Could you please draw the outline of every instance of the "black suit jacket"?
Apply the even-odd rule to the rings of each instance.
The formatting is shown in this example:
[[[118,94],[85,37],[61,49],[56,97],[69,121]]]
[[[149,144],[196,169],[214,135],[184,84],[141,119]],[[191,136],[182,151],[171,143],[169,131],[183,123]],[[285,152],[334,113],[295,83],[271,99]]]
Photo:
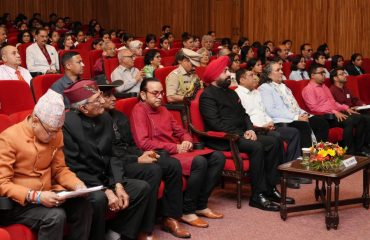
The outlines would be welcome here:
[[[357,70],[353,63],[349,63],[345,68],[349,75],[355,76],[363,74],[365,74],[365,71],[361,68],[359,68],[361,72],[361,73]]]
[[[232,90],[220,88],[212,85],[209,85],[200,96],[199,108],[204,122],[206,131],[219,131],[232,133],[243,136],[246,130],[253,130],[253,125],[248,114],[247,115],[236,92]],[[224,140],[206,139],[206,145],[217,150],[229,150],[229,146],[228,142]]]
[[[79,112],[73,111],[66,112],[65,122],[63,127],[64,141],[64,150],[66,162],[70,169],[75,172],[80,179],[88,186],[92,186],[103,185],[109,187],[117,183],[123,183],[123,170],[122,161],[113,154],[112,147],[112,142],[114,137],[112,119],[107,112],[97,117],[91,118],[86,116]]]

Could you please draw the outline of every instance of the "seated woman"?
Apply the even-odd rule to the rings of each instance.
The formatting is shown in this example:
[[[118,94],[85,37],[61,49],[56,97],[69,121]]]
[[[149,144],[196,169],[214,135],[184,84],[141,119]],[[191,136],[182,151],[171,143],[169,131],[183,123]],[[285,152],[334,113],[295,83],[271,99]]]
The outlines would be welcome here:
[[[210,60],[209,56],[209,52],[206,48],[202,48],[198,50],[197,53],[201,55],[200,60],[200,66],[202,67],[206,67],[208,64]]]
[[[344,59],[342,55],[334,55],[333,57],[332,55],[331,68],[331,69],[344,68]],[[345,69],[344,72],[347,74],[345,75],[349,75],[347,71]]]
[[[92,48],[92,50],[102,50],[102,48],[103,40],[100,38],[96,38],[98,39],[94,39],[91,46]]]
[[[173,33],[169,32],[165,34],[164,37],[168,39],[170,47],[171,49],[174,41],[174,37]]]
[[[49,44],[56,48],[58,51],[58,42],[60,38],[60,36],[58,32],[54,30],[50,32],[49,35]]]
[[[59,39],[58,44],[58,49],[61,50],[70,50],[74,48],[74,44],[72,36],[72,34],[65,34],[64,36]]]
[[[23,30],[25,31],[21,31],[18,35],[17,37],[18,39],[18,43],[16,44],[16,48],[17,47],[22,44],[25,43],[30,43],[28,42],[32,43],[33,42],[33,38],[31,32],[28,30]]]
[[[163,36],[160,40],[160,49],[164,51],[168,51],[170,48],[170,46],[168,38],[164,37]]]
[[[163,68],[163,66],[161,64],[161,56],[158,50],[154,49],[151,49],[147,51],[144,57],[144,60],[145,66],[143,69],[146,78],[153,78],[154,76],[154,71],[159,68]]]
[[[153,34],[147,34],[146,39],[146,48],[144,49],[156,49],[157,39],[155,35]]]
[[[349,75],[351,75],[355,76],[365,74],[365,71],[362,69],[363,59],[362,55],[359,53],[354,53],[351,57],[351,61],[345,68]]]
[[[309,80],[310,78],[305,68],[306,67],[306,63],[305,58],[301,55],[297,55],[296,57],[292,59],[291,72],[289,76],[289,80],[297,80],[295,81],[302,80]]]
[[[229,67],[231,82],[230,87],[237,87],[238,85],[237,81],[236,80],[236,73],[240,68],[240,57],[239,55],[234,53],[230,53],[229,55],[229,59],[230,63]]]
[[[250,59],[247,63],[247,69],[253,72],[253,74],[257,76],[258,78],[258,80],[261,74],[262,74],[262,70],[263,68],[261,60],[254,58]]]
[[[249,61],[250,59],[254,57],[254,53],[252,47],[248,46],[245,46],[241,48],[241,62],[245,63]]]

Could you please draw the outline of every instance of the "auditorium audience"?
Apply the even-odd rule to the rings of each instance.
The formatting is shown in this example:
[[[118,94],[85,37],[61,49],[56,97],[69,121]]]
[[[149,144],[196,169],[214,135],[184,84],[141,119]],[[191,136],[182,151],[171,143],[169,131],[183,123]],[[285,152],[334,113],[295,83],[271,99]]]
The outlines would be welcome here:
[[[292,40],[288,39],[285,40],[281,42],[283,43],[281,44],[285,45],[286,49],[287,47],[288,52],[288,56],[292,55],[293,54],[292,49],[292,42],[293,44]]]
[[[161,38],[160,39],[160,49],[166,51],[168,51],[170,48],[170,46],[168,38],[164,37],[163,37]]]
[[[64,147],[65,160],[68,167],[83,181],[86,186],[91,187],[103,185],[105,189],[101,191],[97,191],[90,193],[87,197],[93,208],[92,224],[90,235],[90,240],[115,239],[137,239],[140,230],[144,219],[144,214],[147,208],[149,197],[150,187],[147,182],[140,180],[128,178],[124,174],[122,166],[122,159],[118,158],[112,146],[112,142],[114,138],[112,127],[113,125],[112,120],[108,113],[105,113],[103,105],[105,102],[100,91],[95,81],[85,80],[76,83],[64,91],[64,95],[68,98],[71,105],[71,110],[66,113],[65,122],[63,127]],[[114,218],[109,222],[109,231],[106,225],[105,216],[108,210],[116,213]]]
[[[1,48],[7,44],[6,42],[7,40],[7,35],[6,28],[4,26],[0,26],[0,48]]]
[[[288,62],[288,55],[289,51],[287,47],[285,46],[287,45],[281,44],[275,49],[275,56],[276,56],[280,57],[283,61],[284,62]]]
[[[31,32],[27,30],[24,30],[20,32],[17,37],[18,41],[18,43],[16,44],[16,48],[17,47],[22,44],[25,43],[33,43],[33,38]]]
[[[362,69],[363,59],[362,55],[359,53],[354,53],[351,57],[351,62],[345,66],[345,68],[349,75],[356,76],[360,75],[365,74],[365,71]]]
[[[183,48],[191,50],[193,50],[194,46],[194,41],[193,36],[186,32],[185,31],[182,35],[182,40]]]
[[[210,35],[203,35],[201,43],[201,46],[206,49],[207,49],[210,55],[211,57],[212,55],[212,50],[214,42],[214,38]]]
[[[68,34],[66,34],[59,39],[58,43],[58,47],[59,51],[62,50],[70,50],[74,48],[73,36],[74,35],[66,33]]]
[[[153,34],[147,34],[146,37],[145,41],[146,45],[146,48],[144,49],[155,49],[157,44],[157,39],[155,35]]]
[[[58,54],[56,50],[53,46],[47,44],[48,36],[46,30],[42,29],[37,29],[35,33],[36,33],[35,38],[36,42],[30,45],[26,50],[26,59],[27,67],[31,74],[35,75],[53,73],[57,73],[59,69],[59,65]]]
[[[112,58],[116,56],[116,45],[111,41],[106,41],[108,42],[103,42],[102,47],[103,52],[101,57],[97,59],[93,66],[94,76],[98,76],[99,75],[104,74],[104,69],[103,65],[104,63],[104,58]]]
[[[102,50],[103,40],[101,38],[97,38],[93,40],[91,44],[91,49],[94,50]]]
[[[58,46],[58,42],[60,38],[60,35],[58,31],[54,30],[53,31],[49,31],[48,33],[49,39],[49,44],[56,48]]]
[[[21,59],[17,48],[13,46],[9,45],[7,45],[0,50],[1,56],[1,60],[2,60],[4,64],[0,66],[0,80],[20,80],[25,81],[29,86],[31,81],[32,77],[30,74],[30,72],[26,69],[20,66],[21,64]]]
[[[311,44],[307,43],[305,43],[300,46],[301,55],[305,58],[306,61],[311,60],[313,60],[312,57],[313,50]]]
[[[326,63],[325,54],[322,52],[318,52],[320,51],[313,53],[313,55],[312,56],[314,61],[311,64],[310,68],[316,65],[322,67],[325,73],[325,78],[330,78],[330,74],[328,70],[325,67],[325,61]]]
[[[309,110],[314,113],[325,114],[335,114],[333,118],[327,120],[331,127],[339,126],[343,128],[343,146],[348,148],[347,153],[353,155],[358,154],[368,156],[370,156],[370,152],[364,146],[365,123],[358,113],[345,104],[341,104],[335,101],[328,87],[324,84],[325,76],[324,77],[325,72],[322,66],[316,65],[310,69],[311,80],[308,85],[303,89],[302,94],[305,103]]]
[[[135,57],[138,57],[142,56],[143,52],[142,45],[143,47],[143,43],[140,41],[138,40],[134,40],[130,42],[128,46],[129,49]]]
[[[41,97],[34,108],[32,114],[26,117],[23,121],[8,128],[0,134],[0,157],[1,161],[0,174],[0,188],[1,196],[11,198],[14,202],[11,210],[1,211],[0,225],[12,223],[22,224],[35,231],[38,240],[47,240],[51,239],[62,240],[67,221],[70,225],[68,238],[75,239],[88,240],[93,211],[88,201],[83,197],[66,199],[57,195],[56,191],[66,190],[71,191],[86,188],[85,184],[66,166],[63,151],[63,134],[61,130],[65,116],[62,96],[52,90],[48,90],[46,94]]]
[[[253,47],[247,46],[245,46],[241,48],[241,55],[240,53],[241,58],[241,62],[243,63],[247,63],[250,59],[254,57],[254,52],[252,48]]]
[[[295,80],[297,81],[302,80],[306,80],[310,79],[307,71],[306,70],[306,62],[305,58],[301,55],[298,55],[294,57],[291,62],[291,72],[288,79],[291,80]]]
[[[171,156],[170,160],[181,164],[182,172],[187,178],[187,187],[183,195],[183,206],[181,206],[181,185],[177,187],[180,195],[172,196],[171,200],[176,202],[174,204],[177,208],[177,213],[183,213],[180,220],[192,226],[204,228],[208,227],[208,223],[197,216],[201,216],[212,219],[218,219],[223,218],[223,214],[217,213],[210,209],[207,205],[210,196],[220,177],[225,161],[225,157],[221,152],[210,150],[199,150],[193,149],[193,140],[189,133],[183,129],[168,110],[162,104],[162,99],[164,94],[162,84],[157,79],[148,78],[143,81],[140,88],[140,102],[133,108],[131,116],[131,128],[136,145],[144,151],[161,149],[165,151],[164,155]],[[183,234],[177,237],[183,237],[188,235]],[[178,233],[173,233],[176,237]],[[180,175],[177,179],[181,179]]]
[[[119,80],[125,81],[122,86],[116,88],[116,91],[120,93],[127,93],[135,95],[139,93],[140,85],[141,82],[145,76],[145,72],[134,67],[134,63],[135,55],[131,51],[127,49],[123,49],[118,52],[118,56],[119,66],[111,73],[111,77],[112,81]],[[130,44],[135,44],[133,40]],[[137,42],[141,43],[140,41]]]
[[[236,80],[236,73],[240,68],[240,56],[237,54],[232,53],[230,54],[229,55],[229,60],[230,64],[229,67],[231,82],[230,86],[233,87],[237,87],[238,85],[238,84]]]
[[[278,139],[274,137],[261,135],[256,135],[251,121],[248,115],[245,111],[236,92],[229,88],[231,81],[228,69],[229,61],[229,57],[223,56],[211,62],[207,67],[203,76],[203,80],[210,85],[205,88],[200,97],[199,104],[200,112],[203,118],[206,131],[216,131],[227,132],[240,136],[236,143],[240,152],[248,154],[250,163],[250,174],[252,186],[251,195],[249,203],[250,206],[269,211],[279,211],[280,206],[272,202],[280,203],[281,196],[276,187],[279,182],[279,174],[277,168],[279,162],[279,158],[282,154]],[[227,140],[211,139],[207,138],[204,143],[211,148],[222,151],[230,151],[230,145]],[[287,202],[291,204],[295,202],[293,198],[287,198]]]
[[[325,58],[327,61],[331,61],[329,48],[327,43],[324,43],[317,48],[317,52],[321,52],[324,53],[325,57]]]
[[[169,74],[166,79],[166,95],[168,103],[176,103],[183,102],[184,97],[192,95],[195,89],[201,85],[199,77],[196,74],[194,70],[200,65],[200,61],[201,55],[189,49],[183,48],[177,53],[176,58],[177,63],[179,64],[178,67]]]
[[[259,79],[262,73],[263,67],[261,60],[255,58],[251,58],[247,63],[247,69],[253,72],[254,75]]]
[[[154,71],[159,68],[163,68],[163,66],[161,64],[161,57],[160,52],[156,49],[149,49],[146,53],[144,57],[144,62],[145,66],[143,69],[144,75],[145,73],[145,78],[153,78],[154,76]]]

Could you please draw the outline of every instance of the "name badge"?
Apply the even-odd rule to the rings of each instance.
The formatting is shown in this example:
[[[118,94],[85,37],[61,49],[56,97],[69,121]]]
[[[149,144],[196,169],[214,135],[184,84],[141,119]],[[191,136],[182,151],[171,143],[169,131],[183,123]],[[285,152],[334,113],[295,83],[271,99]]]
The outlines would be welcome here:
[[[350,99],[351,98],[350,94],[346,94],[347,99]]]
[[[357,162],[354,156],[351,157],[347,159],[342,161],[343,164],[346,168],[349,167],[353,166],[357,164]]]

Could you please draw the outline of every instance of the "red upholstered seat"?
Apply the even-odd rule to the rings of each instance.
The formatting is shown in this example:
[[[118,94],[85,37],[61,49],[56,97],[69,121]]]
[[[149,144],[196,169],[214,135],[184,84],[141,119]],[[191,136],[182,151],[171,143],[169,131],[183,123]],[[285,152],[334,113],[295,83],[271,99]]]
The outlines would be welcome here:
[[[33,109],[34,105],[35,105],[31,90],[29,86],[26,82],[22,81],[8,80],[0,80],[0,102],[1,104],[0,113],[5,114],[11,114],[15,112],[31,109]]]
[[[177,65],[175,62],[175,56],[168,56],[166,57],[162,57],[161,62],[161,64],[165,67],[169,66],[173,66],[174,64]]]
[[[370,58],[363,58],[363,60],[362,67],[365,72],[365,73],[370,74]]]
[[[175,40],[172,45],[172,48],[176,48],[179,49],[183,47],[182,45],[182,41],[180,40]]]
[[[144,57],[140,56],[141,57],[136,57],[134,61],[134,67],[138,68],[139,70],[143,69],[145,65],[144,61]]]
[[[112,81],[111,78],[111,74],[118,66],[119,65],[118,58],[105,58],[104,61],[104,68],[105,74],[107,78],[110,82]]]
[[[3,240],[11,240],[11,238],[9,232],[4,229],[5,228],[0,228],[0,239]]]
[[[8,115],[2,114],[0,114],[0,133],[12,125],[12,123]]]
[[[89,53],[90,63],[91,76],[94,77],[95,75],[93,68],[97,60],[102,57],[103,50],[92,50],[87,53]]]
[[[91,68],[89,52],[83,49],[74,49],[72,50],[63,50],[59,51],[59,62],[61,63],[60,66],[61,73],[64,73],[64,68],[62,64],[62,57],[66,52],[70,52],[72,51],[77,52],[81,55],[83,63],[85,64],[83,73],[81,77],[83,79],[91,79]]]
[[[181,48],[171,48],[170,50],[166,51],[164,55],[161,57],[170,56],[175,56],[180,49]]]
[[[156,69],[154,73],[155,78],[157,78],[162,84],[164,91],[166,91],[166,82],[165,84],[166,78],[169,74],[171,72],[178,67],[176,66],[167,66],[169,67],[159,68],[161,69]],[[163,100],[165,104],[167,101],[167,100],[166,96],[163,96]]]
[[[352,95],[356,96],[357,97],[361,96],[360,95],[359,87],[358,82],[358,78],[355,76],[353,76],[349,75],[348,77],[347,75],[347,80],[346,87],[351,91]]]
[[[92,42],[86,42],[82,43],[79,43],[76,47],[76,49],[85,50],[85,51],[89,51],[91,50],[91,46]]]
[[[222,153],[226,156],[226,161],[222,175],[225,176],[234,178],[237,186],[237,207],[240,208],[241,206],[241,202],[242,180],[247,176],[247,172],[249,169],[249,162],[247,159],[247,154],[240,154],[237,146],[235,143],[239,136],[222,132],[216,132],[212,131],[206,132],[204,126],[203,120],[199,108],[199,98],[204,89],[202,89],[197,92],[197,94],[193,101],[187,101],[189,127],[193,135],[194,139],[199,139],[201,138],[206,140],[206,138],[216,138],[223,139],[230,142],[231,151],[226,151]]]
[[[26,51],[27,47],[31,45],[33,43],[29,42],[31,43],[24,43],[18,46],[18,50],[21,58],[21,66],[25,68],[27,68],[26,59]]]
[[[198,67],[195,69],[196,73],[201,80],[203,79],[203,75],[206,68],[207,67]]]
[[[19,224],[13,224],[2,228],[4,229],[9,233],[10,237],[11,240],[37,240],[37,237],[35,233],[33,232],[27,227],[23,225]],[[1,240],[3,240],[2,237]]]
[[[356,77],[358,81],[359,96],[361,100],[365,102],[366,104],[370,104],[370,74],[364,74]]]
[[[12,124],[16,124],[24,120],[28,115],[32,114],[33,110],[34,109],[28,109],[30,110],[26,110],[10,114],[9,117],[10,120]]]
[[[283,73],[288,80],[291,72],[291,62],[284,62],[282,65],[282,69]]]
[[[310,68],[310,64],[311,65],[313,61],[311,60],[307,60],[306,63],[306,69],[308,72]]]
[[[31,88],[34,99],[37,102],[39,98],[47,92],[47,91],[52,85],[55,82],[63,76],[63,74],[48,74],[44,75],[40,75],[36,77],[31,80]]]
[[[121,99],[116,101],[115,109],[123,113],[128,117],[130,117],[133,107],[135,106],[138,101],[138,98],[134,97],[133,98],[129,98]]]

